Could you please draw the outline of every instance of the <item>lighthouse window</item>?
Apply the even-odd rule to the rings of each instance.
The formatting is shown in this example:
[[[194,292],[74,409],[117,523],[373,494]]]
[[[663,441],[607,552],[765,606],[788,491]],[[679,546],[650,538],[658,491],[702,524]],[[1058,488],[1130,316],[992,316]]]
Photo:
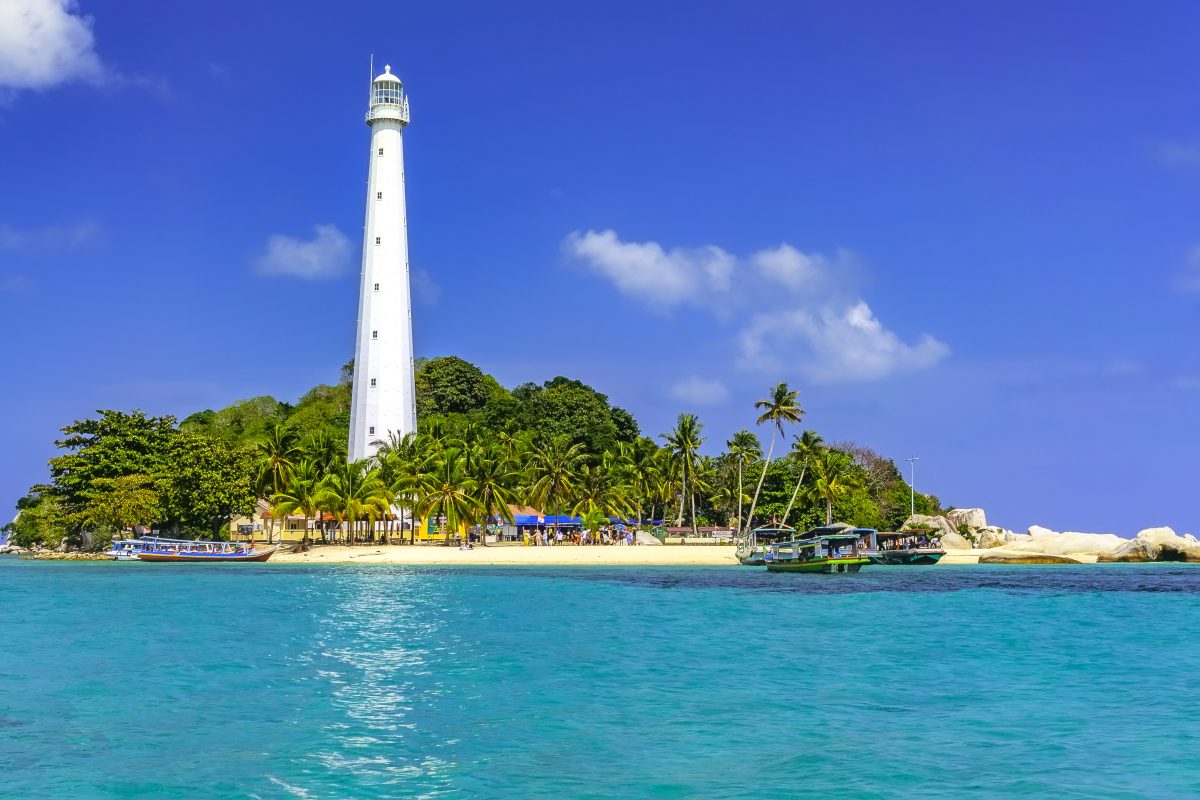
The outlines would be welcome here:
[[[373,339],[377,339],[378,337],[378,331],[372,331],[372,337]]]
[[[380,191],[381,192],[377,192],[377,200],[382,200],[383,193]]]
[[[374,291],[379,291],[380,287],[380,285],[379,283],[375,283],[374,286]]]
[[[381,243],[381,237],[376,237],[375,242],[376,245],[380,245]]]
[[[382,148],[378,148],[378,155],[381,156],[384,154],[384,149],[381,147]]]
[[[375,388],[376,384],[376,379],[371,377],[370,382],[370,386]]]
[[[370,426],[369,429],[369,434],[374,435],[375,431],[375,430],[374,426]]]

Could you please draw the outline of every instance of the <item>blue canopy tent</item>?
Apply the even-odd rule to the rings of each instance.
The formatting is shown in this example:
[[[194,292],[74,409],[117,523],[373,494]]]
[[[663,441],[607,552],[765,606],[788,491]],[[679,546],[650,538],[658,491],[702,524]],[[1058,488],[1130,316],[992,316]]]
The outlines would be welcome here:
[[[545,524],[549,526],[565,527],[574,526],[582,526],[582,521],[581,517],[575,517],[564,515],[554,515],[548,514],[544,516]]]

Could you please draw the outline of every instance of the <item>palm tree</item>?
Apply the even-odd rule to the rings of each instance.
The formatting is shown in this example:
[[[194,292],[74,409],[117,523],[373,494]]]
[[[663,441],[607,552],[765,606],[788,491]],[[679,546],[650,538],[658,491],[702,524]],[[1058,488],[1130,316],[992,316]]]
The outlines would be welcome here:
[[[415,543],[414,492],[420,475],[426,467],[435,449],[435,444],[427,434],[412,432],[401,436],[392,431],[386,440],[379,440],[373,443],[377,448],[376,460],[381,480],[391,489],[397,503],[402,506],[399,515],[401,542],[404,534],[404,511],[408,510],[413,526],[410,543]]]
[[[839,450],[823,449],[814,460],[813,465],[815,477],[813,491],[826,505],[826,525],[832,525],[832,506],[835,500],[848,494],[860,485],[860,480],[853,470],[853,461],[850,455]]]
[[[480,504],[475,496],[476,484],[468,475],[466,467],[467,458],[459,447],[448,447],[431,458],[428,469],[419,475],[416,487],[417,507],[423,519],[445,517],[445,545],[451,544],[450,532],[458,530],[477,517]]]
[[[757,419],[756,424],[772,423],[771,442],[751,505],[747,519],[747,527],[752,527],[754,513],[768,468],[771,462],[777,433],[783,435],[783,424],[798,424],[804,416],[804,410],[800,407],[798,399],[799,391],[789,390],[787,383],[779,383],[772,391],[769,399],[756,401],[755,407],[763,412]]]
[[[585,464],[580,468],[573,494],[574,504],[571,511],[572,515],[581,515],[591,512],[599,512],[603,517],[616,516],[623,517],[629,513],[630,506],[625,488],[620,482],[618,471],[604,465],[596,466]]]
[[[255,462],[255,484],[258,496],[269,498],[282,491],[286,483],[288,473],[300,453],[295,433],[283,425],[276,425],[266,439],[254,443],[252,451]],[[273,512],[270,518],[268,533],[268,544],[273,543],[273,538],[276,516]]]
[[[823,443],[822,437],[813,431],[805,430],[802,435],[794,438],[792,455],[801,461],[802,467],[800,475],[783,516],[781,524],[786,527],[788,517],[797,497],[811,458],[819,452]]]
[[[682,526],[685,498],[689,493],[689,487],[695,471],[697,452],[705,440],[700,434],[703,426],[695,414],[685,412],[678,415],[675,427],[671,433],[662,435],[672,456],[681,478],[681,486],[679,510],[677,520],[677,526]],[[694,533],[696,528],[694,493],[691,496],[692,521]]]
[[[310,542],[310,521],[320,513],[320,505],[318,498],[320,480],[315,465],[310,460],[302,460],[288,471],[283,489],[271,497],[273,515],[277,513],[284,516],[297,512],[303,514],[305,518],[304,534],[301,544],[302,548],[307,548]]]
[[[520,480],[520,472],[514,467],[514,462],[506,457],[500,448],[493,447],[485,449],[480,448],[474,459],[468,475],[474,483],[474,496],[478,504],[478,521],[482,529],[481,544],[486,546],[486,526],[497,516],[507,523],[514,523],[514,517],[509,506],[516,503],[516,487]]]
[[[329,428],[321,428],[312,432],[303,442],[300,447],[300,456],[311,461],[320,475],[325,476],[347,460],[347,443],[341,436],[335,437]]]
[[[642,521],[642,515],[647,499],[653,495],[652,485],[656,474],[661,466],[661,450],[650,437],[639,437],[631,442],[621,442],[618,446],[628,470],[630,490],[637,507],[637,521],[640,528]]]
[[[737,469],[737,529],[740,535],[743,528],[742,523],[742,507],[744,491],[743,484],[743,469],[761,458],[761,445],[756,435],[746,429],[742,429],[734,434],[727,443],[728,452],[734,458]]]
[[[321,483],[317,499],[322,508],[333,513],[339,524],[346,522],[350,525],[346,530],[347,538],[352,544],[358,521],[365,519],[373,522],[378,516],[387,513],[392,497],[391,491],[380,479],[376,471],[368,469],[368,462],[364,460],[340,465],[328,474]]]
[[[583,444],[573,443],[568,435],[561,435],[533,448],[529,453],[527,467],[530,484],[528,492],[530,502],[540,507],[543,512],[550,511],[556,516],[560,514],[562,503],[570,496],[580,468],[586,457]]]

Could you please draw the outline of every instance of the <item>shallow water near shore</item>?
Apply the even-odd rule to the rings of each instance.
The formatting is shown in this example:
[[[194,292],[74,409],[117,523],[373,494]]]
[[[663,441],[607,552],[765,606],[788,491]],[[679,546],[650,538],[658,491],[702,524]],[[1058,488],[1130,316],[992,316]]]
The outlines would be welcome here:
[[[870,568],[855,576],[779,575],[752,568],[468,568],[26,562],[3,558],[0,567],[0,797],[605,798],[932,798],[951,797],[1174,798],[1200,796],[1200,567],[1186,565]]]

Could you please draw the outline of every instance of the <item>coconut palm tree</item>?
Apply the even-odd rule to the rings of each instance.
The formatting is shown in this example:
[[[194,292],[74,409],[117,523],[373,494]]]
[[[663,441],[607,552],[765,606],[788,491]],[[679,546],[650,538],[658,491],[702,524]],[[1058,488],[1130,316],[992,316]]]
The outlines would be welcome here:
[[[789,390],[787,383],[780,383],[772,390],[769,399],[755,401],[755,408],[764,412],[757,418],[756,425],[770,423],[772,432],[770,447],[751,504],[747,520],[747,528],[752,527],[754,513],[769,466],[772,460],[776,434],[782,435],[784,424],[798,424],[804,416],[804,411],[799,404],[798,397],[799,391]]]
[[[788,517],[798,495],[811,459],[820,451],[824,441],[821,436],[814,431],[806,430],[800,436],[794,437],[791,455],[801,462],[801,472],[783,516],[781,524],[786,526]]]
[[[624,517],[630,512],[630,505],[626,488],[620,481],[619,472],[610,466],[594,466],[585,464],[580,467],[572,496],[574,503],[571,511],[572,515],[582,515],[588,512],[599,512],[603,517],[616,516]]]
[[[271,497],[273,515],[278,514],[285,518],[289,515],[298,512],[305,516],[305,526],[301,546],[306,549],[310,543],[310,521],[320,513],[320,504],[318,500],[320,478],[313,462],[306,460],[301,460],[288,471],[283,488]]]
[[[832,525],[832,505],[838,499],[848,494],[860,485],[859,477],[853,472],[853,461],[850,455],[839,450],[822,449],[813,461],[814,476],[813,493],[824,501],[826,506],[826,525]]]
[[[320,475],[324,476],[347,461],[347,444],[344,438],[339,436],[335,437],[329,428],[319,428],[306,437],[300,446],[300,457],[310,460]]]
[[[698,450],[705,440],[701,433],[703,426],[695,414],[685,412],[678,415],[675,428],[668,434],[661,435],[666,441],[667,449],[671,452],[675,466],[681,480],[677,526],[682,526],[685,499],[688,495],[690,484],[694,475]],[[693,526],[695,530],[695,505],[693,492],[691,505]]]
[[[539,507],[544,512],[548,511],[557,516],[561,513],[562,504],[569,498],[586,455],[583,444],[573,443],[568,435],[561,435],[534,447],[528,454],[527,467],[529,484],[528,494],[530,503]]]
[[[752,464],[762,457],[761,445],[757,436],[746,429],[742,429],[734,434],[727,443],[728,453],[735,461],[737,473],[737,529],[740,534],[742,530],[742,499],[744,494],[743,477],[744,468]]]
[[[652,486],[656,474],[661,467],[662,451],[650,437],[639,437],[631,442],[620,442],[618,448],[627,467],[629,476],[629,489],[637,508],[637,521],[640,528],[642,521],[642,514],[645,509],[646,501],[651,498],[653,493]]]
[[[299,448],[295,432],[283,425],[276,425],[268,434],[266,439],[254,443],[252,450],[255,466],[255,484],[258,496],[269,498],[282,491],[286,483],[288,473],[299,455]],[[269,521],[268,536],[268,544],[273,542],[276,514],[272,513]]]
[[[353,543],[358,522],[365,519],[372,521],[387,513],[392,497],[391,490],[380,479],[376,471],[370,470],[367,460],[363,460],[339,465],[328,474],[321,483],[317,498],[322,509],[333,514],[340,527],[343,522],[348,523],[346,534],[348,542]]]
[[[515,519],[509,506],[517,502],[517,489],[521,475],[514,462],[505,456],[503,450],[497,447],[481,449],[472,460],[469,476],[474,481],[474,496],[478,504],[476,521],[482,529],[481,544],[486,546],[486,526],[497,517],[506,522],[513,523]]]
[[[467,473],[467,458],[460,448],[451,446],[431,457],[427,468],[418,477],[415,488],[417,509],[423,519],[445,517],[445,545],[452,543],[450,533],[457,531],[478,517],[480,504],[475,495],[476,483]]]

